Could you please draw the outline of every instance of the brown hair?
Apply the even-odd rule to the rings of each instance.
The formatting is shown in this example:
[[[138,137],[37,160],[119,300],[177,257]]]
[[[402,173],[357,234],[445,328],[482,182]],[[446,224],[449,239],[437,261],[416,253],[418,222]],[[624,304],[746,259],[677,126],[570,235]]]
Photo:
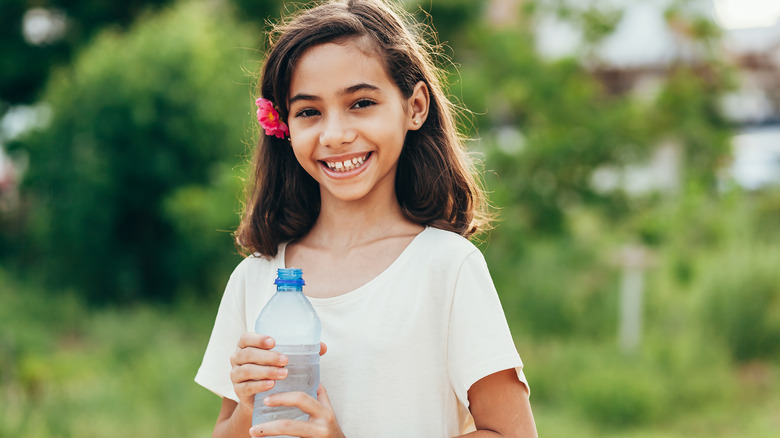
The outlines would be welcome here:
[[[278,25],[272,35],[260,82],[262,96],[274,102],[278,107],[282,120],[287,120],[289,91],[293,68],[302,55],[311,47],[328,42],[368,38],[377,54],[384,62],[387,72],[405,97],[410,97],[416,84],[422,80],[430,90],[430,105],[428,118],[418,131],[408,131],[399,160],[395,183],[396,197],[405,216],[414,222],[470,236],[487,224],[486,203],[481,188],[470,169],[468,155],[455,126],[453,105],[444,94],[440,80],[441,72],[433,63],[431,48],[411,32],[403,20],[409,15],[380,0],[349,0],[345,2],[329,2],[301,12],[290,21]],[[287,140],[265,135],[260,140],[255,153],[253,180],[241,224],[236,232],[236,244],[246,252],[275,256],[280,243],[299,238],[310,230],[318,216],[320,208],[320,195],[318,183],[299,165]]]

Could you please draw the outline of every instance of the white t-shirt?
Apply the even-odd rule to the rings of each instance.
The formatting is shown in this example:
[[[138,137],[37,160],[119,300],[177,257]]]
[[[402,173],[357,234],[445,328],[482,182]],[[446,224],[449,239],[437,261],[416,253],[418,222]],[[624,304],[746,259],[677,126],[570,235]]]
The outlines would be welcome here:
[[[385,271],[358,289],[333,298],[309,298],[322,322],[322,340],[329,347],[320,364],[321,382],[327,391],[342,430],[349,438],[450,437],[473,430],[473,420],[468,411],[467,391],[474,382],[495,372],[513,368],[525,384],[521,360],[513,343],[500,302],[482,254],[466,239],[454,233],[426,227]],[[238,401],[229,376],[231,366],[229,360],[243,332],[253,330],[256,317],[275,291],[274,281],[278,268],[284,267],[285,244],[275,258],[249,257],[241,262],[231,276],[220,305],[211,337],[195,381],[220,396]]]

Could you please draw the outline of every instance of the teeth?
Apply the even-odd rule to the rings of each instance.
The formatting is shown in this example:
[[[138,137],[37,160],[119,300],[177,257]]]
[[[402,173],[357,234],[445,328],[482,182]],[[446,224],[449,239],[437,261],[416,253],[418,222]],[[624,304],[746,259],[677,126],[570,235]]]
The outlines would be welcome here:
[[[351,158],[353,159],[343,161],[335,162],[326,162],[327,166],[332,170],[334,170],[337,172],[343,172],[351,170],[358,167],[364,163],[368,155],[364,155],[366,156]]]

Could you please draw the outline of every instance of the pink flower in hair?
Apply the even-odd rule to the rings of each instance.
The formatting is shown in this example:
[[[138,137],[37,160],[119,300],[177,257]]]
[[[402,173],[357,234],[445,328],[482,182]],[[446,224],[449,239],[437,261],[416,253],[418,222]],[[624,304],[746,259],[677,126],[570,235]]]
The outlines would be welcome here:
[[[256,98],[256,104],[258,108],[257,113],[258,122],[264,130],[266,135],[273,135],[279,138],[283,139],[289,134],[289,130],[287,126],[280,118],[279,114],[270,100],[262,98]]]

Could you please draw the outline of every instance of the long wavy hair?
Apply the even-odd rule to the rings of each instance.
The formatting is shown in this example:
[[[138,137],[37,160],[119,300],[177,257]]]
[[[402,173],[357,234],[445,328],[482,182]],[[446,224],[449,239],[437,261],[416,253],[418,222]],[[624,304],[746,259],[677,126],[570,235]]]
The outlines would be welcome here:
[[[349,0],[345,2],[332,1],[297,13],[274,28],[269,37],[270,48],[266,56],[259,84],[261,96],[277,104],[281,119],[287,121],[289,92],[294,66],[309,48],[325,43],[368,39],[374,53],[383,61],[387,72],[405,97],[410,97],[416,84],[422,80],[429,89],[430,101],[429,116],[419,130],[408,132],[399,160],[395,182],[396,196],[404,215],[413,222],[455,232],[468,238],[489,223],[485,197],[455,124],[455,107],[445,95],[441,84],[442,72],[433,61],[434,46],[426,44],[419,33],[411,32],[420,28],[406,12],[381,0]],[[272,257],[276,255],[280,243],[300,238],[310,230],[318,217],[321,202],[319,184],[298,164],[288,140],[262,134],[254,155],[254,170],[241,223],[235,234],[237,247],[243,254],[254,253]]]

